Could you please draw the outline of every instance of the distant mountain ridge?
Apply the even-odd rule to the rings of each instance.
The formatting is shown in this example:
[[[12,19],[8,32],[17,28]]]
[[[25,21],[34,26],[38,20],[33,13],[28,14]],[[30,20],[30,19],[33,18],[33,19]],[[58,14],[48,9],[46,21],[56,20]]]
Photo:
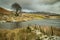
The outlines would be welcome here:
[[[60,14],[53,13],[47,12],[29,12],[31,13],[38,14],[42,14],[52,16],[60,16]]]

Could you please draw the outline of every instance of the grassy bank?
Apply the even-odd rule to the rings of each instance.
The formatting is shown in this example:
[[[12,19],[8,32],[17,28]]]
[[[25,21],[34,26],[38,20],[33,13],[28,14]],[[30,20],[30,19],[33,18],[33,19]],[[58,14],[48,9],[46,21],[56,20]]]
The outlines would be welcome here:
[[[13,21],[17,22],[22,21],[27,21],[36,19],[36,20],[45,18],[44,17],[44,16],[36,14],[28,14],[22,13],[22,16],[20,15],[16,17],[14,14],[8,15],[1,15],[0,17],[0,21],[8,21],[12,22],[10,21],[15,22]]]
[[[29,13],[22,13],[22,17],[19,13],[19,16],[16,17],[15,14],[11,13],[13,14],[6,15],[0,14],[0,21],[9,22],[14,22],[27,21],[34,20],[47,19],[60,19],[60,16],[50,16],[39,14],[35,13],[37,14],[31,13],[33,14]]]
[[[60,29],[59,28],[55,28],[55,26],[52,31],[51,28],[52,27],[44,26],[39,26],[33,25],[35,26],[30,26],[26,27],[18,28],[10,30],[8,29],[0,29],[0,40],[54,40],[55,37],[55,40],[59,40],[58,39],[60,40],[59,37],[60,39],[59,34],[60,36],[60,30],[59,32]],[[53,30],[53,34],[52,36],[52,32]]]

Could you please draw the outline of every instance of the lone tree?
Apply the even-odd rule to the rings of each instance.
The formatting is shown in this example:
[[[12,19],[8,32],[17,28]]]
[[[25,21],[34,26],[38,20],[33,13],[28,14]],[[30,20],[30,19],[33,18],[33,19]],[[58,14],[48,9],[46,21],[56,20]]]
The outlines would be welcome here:
[[[12,8],[17,11],[16,12],[15,16],[19,16],[18,11],[22,12],[21,11],[22,7],[17,3],[13,3],[15,4],[12,4]]]

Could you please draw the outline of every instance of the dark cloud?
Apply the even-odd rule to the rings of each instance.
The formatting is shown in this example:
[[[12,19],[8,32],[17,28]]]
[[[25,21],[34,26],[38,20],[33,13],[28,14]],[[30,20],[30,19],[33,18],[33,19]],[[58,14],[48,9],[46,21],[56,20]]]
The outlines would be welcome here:
[[[60,0],[39,0],[39,3],[46,4],[53,4],[59,1],[60,1]]]
[[[16,2],[20,4],[22,7],[24,9],[32,10],[37,11],[38,11],[51,12],[60,13],[59,9],[60,11],[60,0],[0,0],[0,6],[7,8],[10,8],[11,10],[11,5]]]

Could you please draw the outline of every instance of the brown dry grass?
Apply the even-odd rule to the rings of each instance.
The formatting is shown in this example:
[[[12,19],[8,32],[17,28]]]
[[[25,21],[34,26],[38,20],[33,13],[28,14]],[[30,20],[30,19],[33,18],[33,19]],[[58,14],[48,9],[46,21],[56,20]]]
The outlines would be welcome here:
[[[47,35],[51,35],[51,28],[47,26],[41,27],[42,26],[37,27],[39,26],[36,27],[36,26],[32,27],[26,27],[14,29],[11,30],[7,29],[0,29],[0,40],[35,40],[37,36],[35,32],[34,34],[34,30],[39,30],[45,35],[46,34]],[[60,29],[58,28],[53,27],[53,34],[59,36],[60,36],[60,30],[59,32]]]
[[[21,28],[19,29],[8,30],[4,29],[6,30],[2,29],[4,30],[0,30],[0,40],[32,40],[36,37],[35,33],[29,31],[25,28]]]
[[[7,21],[11,22],[15,22],[13,21],[17,22],[24,21],[36,20],[44,19],[45,17],[41,15],[37,14],[29,14],[25,13],[27,14],[24,13],[23,12],[21,17],[19,13],[19,16],[16,17],[14,14],[8,15],[3,15],[3,13],[0,17],[0,21],[2,21],[3,20],[9,22]]]

